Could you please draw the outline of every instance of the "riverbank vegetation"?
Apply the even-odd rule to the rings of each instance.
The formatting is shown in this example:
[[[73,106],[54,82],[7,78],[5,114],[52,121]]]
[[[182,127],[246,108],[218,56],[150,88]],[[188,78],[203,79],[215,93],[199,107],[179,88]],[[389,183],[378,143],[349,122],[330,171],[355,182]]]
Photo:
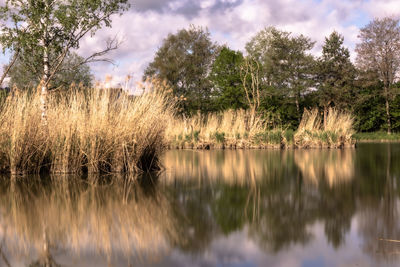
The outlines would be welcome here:
[[[385,131],[389,133],[400,131],[400,85],[397,74],[400,69],[400,28],[398,19],[383,18],[374,20],[360,29],[358,42],[355,50],[357,54],[353,56],[356,60],[352,63],[350,50],[346,47],[344,38],[340,33],[335,31],[325,38],[320,56],[314,54],[315,42],[306,36],[281,30],[274,27],[266,27],[249,39],[243,51],[235,51],[225,45],[214,43],[207,29],[195,26],[167,35],[145,72],[144,78],[155,76],[168,82],[179,101],[179,114],[186,118],[196,116],[200,111],[202,118],[214,116],[209,114],[223,113],[229,110],[255,112],[267,125],[268,129],[289,129],[294,132],[298,129],[305,110],[319,109],[323,113],[321,120],[323,125],[330,108],[353,115],[355,132]]]
[[[159,168],[158,158],[167,145],[163,134],[172,115],[174,104],[164,90],[154,90],[140,96],[132,98],[122,91],[76,88],[71,88],[68,92],[54,92],[47,96],[47,104],[46,114],[44,118],[40,103],[41,98],[39,93],[28,91],[15,91],[7,97],[0,110],[0,168],[2,172],[9,172],[13,174],[38,173],[45,170],[54,173],[75,173],[86,172],[90,173],[107,172],[138,172],[142,170],[151,170]]]
[[[318,148],[322,147],[331,148],[351,147],[355,144],[352,136],[354,132],[353,127],[353,117],[349,114],[330,108],[327,112],[324,123],[317,109],[309,110],[305,110],[303,117],[297,130],[277,128],[269,129],[267,122],[260,117],[249,112],[228,110],[222,113],[210,115],[206,117],[199,115],[193,116],[192,118],[184,120],[175,119],[169,126],[166,131],[167,137],[171,148],[195,148],[200,149],[223,148],[232,148],[236,149],[247,148]]]
[[[390,135],[385,132],[379,131],[380,132],[376,132],[358,133],[354,134],[353,137],[356,141],[369,142],[391,142],[393,141],[400,142],[400,133],[394,133],[390,134]]]

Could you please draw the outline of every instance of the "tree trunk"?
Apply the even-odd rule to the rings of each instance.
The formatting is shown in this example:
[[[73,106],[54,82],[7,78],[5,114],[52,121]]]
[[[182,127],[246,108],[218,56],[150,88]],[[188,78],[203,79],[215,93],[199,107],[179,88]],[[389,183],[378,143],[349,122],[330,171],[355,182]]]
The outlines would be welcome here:
[[[15,63],[17,58],[18,58],[19,53],[19,49],[17,49],[14,54],[13,57],[5,70],[0,79],[0,86],[2,86],[4,80],[11,68],[14,64]]]
[[[299,98],[297,94],[296,96],[295,102],[296,104],[296,108],[298,116],[298,121],[300,124],[301,118],[300,109],[299,102]]]
[[[388,92],[389,90],[387,86],[386,85],[384,89],[385,99],[386,112],[387,126],[388,124],[387,132],[390,136],[391,132],[391,124],[390,111],[389,100],[389,96]]]
[[[324,129],[324,130],[326,129],[327,121],[328,106],[326,105],[324,105],[323,118],[324,123],[323,121]]]
[[[49,12],[49,1],[45,1],[45,5],[46,15],[42,19],[43,23],[44,31],[42,38],[43,52],[43,75],[41,83],[41,90],[40,97],[41,107],[40,105],[42,123],[43,125],[47,125],[47,104],[48,84],[50,76],[49,50],[49,40],[48,28],[47,28],[49,23],[47,15],[48,10]]]
[[[49,65],[48,46],[45,40],[44,41],[43,61],[44,67],[44,72],[42,80],[40,98],[41,105],[40,110],[41,108],[41,113],[42,123],[47,126],[47,98],[48,90],[49,70]]]

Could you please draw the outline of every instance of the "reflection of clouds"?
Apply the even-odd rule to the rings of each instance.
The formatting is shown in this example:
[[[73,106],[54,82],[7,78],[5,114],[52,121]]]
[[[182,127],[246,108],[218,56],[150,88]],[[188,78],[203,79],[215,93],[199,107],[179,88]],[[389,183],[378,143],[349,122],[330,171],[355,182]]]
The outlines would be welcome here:
[[[305,246],[295,244],[290,247],[290,252],[284,251],[273,253],[260,249],[257,243],[248,238],[248,231],[247,227],[240,231],[233,233],[226,237],[222,236],[214,239],[207,251],[202,256],[188,256],[176,250],[172,251],[167,260],[163,259],[159,265],[155,264],[154,266],[219,266],[279,266],[290,267],[313,266],[361,266],[369,267],[382,266],[378,262],[372,261],[366,258],[359,246],[358,240],[349,235],[348,241],[345,245],[336,250],[332,250],[324,237],[323,223],[316,223],[310,226],[310,230],[313,234],[313,240]],[[397,266],[388,264],[387,266]]]

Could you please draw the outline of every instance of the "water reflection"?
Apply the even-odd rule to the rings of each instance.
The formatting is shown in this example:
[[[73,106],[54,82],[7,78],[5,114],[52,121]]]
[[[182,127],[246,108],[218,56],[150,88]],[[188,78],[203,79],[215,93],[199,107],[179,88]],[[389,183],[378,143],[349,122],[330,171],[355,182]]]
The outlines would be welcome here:
[[[373,267],[383,260],[387,264],[396,266],[400,252],[400,243],[381,240],[388,239],[400,240],[399,199],[398,181],[400,172],[399,166],[392,163],[400,161],[400,144],[362,144],[359,149],[335,150],[254,151],[170,151],[164,162],[167,170],[164,175],[168,184],[173,184],[179,188],[180,195],[199,203],[190,206],[202,206],[196,216],[209,222],[211,217],[217,226],[209,231],[229,236],[240,230],[245,229],[248,239],[254,241],[265,254],[275,254],[284,251],[289,253],[293,246],[307,247],[323,237],[334,253],[350,243],[362,240],[360,244],[350,249],[357,252],[361,246],[363,255],[356,259],[357,263],[365,261]],[[316,225],[323,230],[324,236],[316,235]],[[214,233],[214,239],[219,235]],[[213,214],[209,216],[210,209]]]
[[[9,257],[16,259],[22,256],[29,258],[32,266],[58,266],[57,262],[52,254],[59,254],[61,250],[74,254],[96,254],[101,255],[110,263],[114,262],[113,256],[124,255],[129,262],[130,256],[154,258],[158,253],[162,253],[168,248],[167,244],[178,242],[176,223],[171,213],[171,207],[167,199],[159,190],[155,190],[154,186],[116,177],[111,181],[101,183],[97,181],[91,182],[79,180],[72,177],[58,177],[44,183],[37,178],[32,178],[28,181],[2,180],[0,191],[0,204],[1,223],[0,234],[8,253]],[[13,260],[4,260],[9,263]]]
[[[163,160],[166,170],[157,176],[144,177],[135,180],[118,177],[84,180],[58,176],[51,179],[12,180],[4,179],[0,183],[0,264],[43,266],[129,266],[199,266],[232,265],[277,266],[398,266],[400,258],[400,235],[399,204],[400,144],[365,144],[356,149],[339,150],[239,151],[169,151]]]

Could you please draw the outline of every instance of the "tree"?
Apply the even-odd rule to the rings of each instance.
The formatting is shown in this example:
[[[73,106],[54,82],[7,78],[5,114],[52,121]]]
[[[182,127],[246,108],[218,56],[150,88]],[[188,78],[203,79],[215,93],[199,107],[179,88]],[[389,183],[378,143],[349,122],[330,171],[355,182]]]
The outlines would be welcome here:
[[[218,46],[210,40],[210,33],[206,30],[200,27],[191,26],[189,29],[183,29],[174,34],[169,34],[157,52],[153,60],[148,66],[145,71],[143,79],[153,76],[168,81],[172,88],[175,96],[182,99],[187,99],[187,101],[181,101],[180,106],[183,112],[188,115],[192,114],[198,110],[205,112],[212,111],[211,98],[212,84],[209,78],[209,74],[214,60],[218,53]]]
[[[385,18],[381,19],[376,19],[360,30],[359,37],[361,42],[356,45],[357,58],[356,61],[358,67],[362,70],[375,72],[383,83],[383,93],[385,100],[386,117],[388,134],[390,134],[392,130],[390,111],[391,88],[396,79],[396,74],[398,73],[400,66],[400,32],[399,19]]]
[[[245,102],[245,97],[242,85],[240,74],[241,65],[243,64],[243,56],[241,52],[232,50],[227,47],[223,47],[212,66],[212,69],[210,74],[210,78],[213,83],[213,94],[216,98],[216,102],[219,110],[234,109],[245,109],[247,106]]]
[[[276,66],[274,60],[275,47],[273,46],[278,43],[273,40],[280,40],[289,38],[290,32],[281,31],[273,27],[269,27],[262,30],[255,35],[246,45],[246,51],[250,58],[259,62],[261,70],[262,75],[260,79],[264,87],[272,86],[276,86],[276,82],[274,81],[274,77],[277,71]]]
[[[79,44],[81,39],[88,34],[94,35],[97,30],[104,26],[111,27],[111,16],[123,12],[129,8],[128,0],[67,0],[63,1],[51,0],[7,0],[4,5],[0,7],[0,18],[2,22],[0,29],[3,33],[0,38],[0,42],[5,48],[12,49],[17,56],[23,51],[22,60],[33,55],[37,56],[39,61],[43,64],[41,93],[42,117],[45,118],[46,114],[46,97],[49,83],[59,71],[63,61],[71,50],[79,48]],[[117,47],[116,39],[111,40],[113,41],[108,42],[105,50],[94,54],[87,58],[86,62],[98,61],[105,53]]]
[[[81,84],[89,88],[93,79],[93,75],[91,73],[90,68],[84,61],[84,59],[75,53],[70,53],[65,59],[60,67],[59,73],[58,71],[49,87],[54,88],[60,88],[58,87],[68,88],[72,84]],[[24,88],[30,89],[39,85],[41,78],[42,62],[29,62],[18,59],[10,70],[8,75],[10,78],[10,86],[16,86],[21,89]],[[35,56],[28,60],[31,61],[35,61]],[[30,68],[31,66],[35,66],[35,68]]]
[[[280,31],[273,27],[269,27],[261,31],[246,44],[246,49],[250,57],[259,62],[261,66],[261,72],[260,83],[266,87],[273,87],[278,94],[283,94],[290,99],[293,99],[296,106],[298,121],[301,117],[300,100],[313,84],[312,70],[314,65],[314,59],[309,52],[313,47],[315,43],[310,40],[311,39],[302,35],[292,37],[290,32]]]
[[[325,38],[325,42],[322,48],[322,55],[318,60],[317,72],[318,80],[318,95],[319,103],[324,109],[324,125],[326,121],[328,107],[332,104],[337,107],[342,108],[344,107],[346,102],[349,102],[349,93],[352,87],[352,82],[355,77],[355,69],[350,60],[350,53],[348,49],[343,46],[344,37],[335,31],[330,34],[330,36]]]

